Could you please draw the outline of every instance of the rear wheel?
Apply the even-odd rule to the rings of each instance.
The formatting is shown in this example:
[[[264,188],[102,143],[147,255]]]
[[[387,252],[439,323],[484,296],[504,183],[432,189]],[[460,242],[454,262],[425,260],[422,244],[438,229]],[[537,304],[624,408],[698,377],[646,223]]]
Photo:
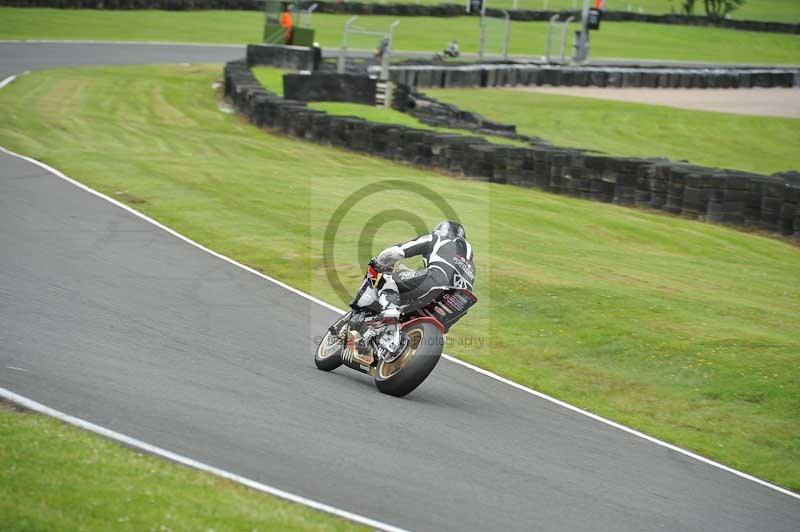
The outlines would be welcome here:
[[[412,391],[424,381],[436,365],[440,357],[443,346],[443,335],[437,327],[430,323],[424,322],[410,326],[402,331],[408,340],[403,352],[389,362],[381,360],[376,367],[375,382],[377,387],[381,392],[398,397],[404,396]]]
[[[342,358],[343,342],[336,336],[331,334],[329,329],[322,338],[315,353],[314,361],[317,368],[324,371],[330,371],[335,369],[342,365]],[[345,326],[349,317],[349,312],[332,325],[337,334],[341,332],[341,328]]]

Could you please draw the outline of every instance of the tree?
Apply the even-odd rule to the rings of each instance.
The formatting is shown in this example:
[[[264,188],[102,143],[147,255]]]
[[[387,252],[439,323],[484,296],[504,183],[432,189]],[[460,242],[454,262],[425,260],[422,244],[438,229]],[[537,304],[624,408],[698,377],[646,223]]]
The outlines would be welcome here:
[[[696,0],[683,0],[681,7],[685,15],[693,15]]]
[[[733,11],[744,4],[746,0],[704,0],[705,11],[708,17],[715,18],[724,18]]]

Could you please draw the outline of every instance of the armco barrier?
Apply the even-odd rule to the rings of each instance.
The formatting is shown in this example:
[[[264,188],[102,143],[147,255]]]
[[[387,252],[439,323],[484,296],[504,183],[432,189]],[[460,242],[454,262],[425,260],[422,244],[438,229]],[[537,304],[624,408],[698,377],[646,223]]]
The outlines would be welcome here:
[[[765,176],[699,166],[659,159],[615,157],[573,149],[545,146],[520,147],[490,143],[480,137],[442,133],[390,124],[375,123],[354,117],[335,116],[308,108],[305,103],[283,98],[265,89],[255,78],[244,60],[225,65],[225,94],[232,102],[235,109],[257,126],[281,132],[292,137],[463,175],[468,178],[497,183],[538,188],[549,192],[622,205],[632,205],[660,210],[686,218],[760,229],[800,239],[800,174],[793,172]]]
[[[184,10],[261,10],[263,5],[257,0],[0,0],[0,6],[75,8],[116,10],[145,9]],[[605,10],[603,14],[603,20],[613,22],[632,22],[717,27],[740,30],[779,33],[800,34],[800,24],[794,23],[711,18],[703,16],[690,16],[674,14],[650,14]],[[369,15],[453,17],[466,15],[463,3],[423,5],[414,3],[338,2],[316,0],[304,0],[296,3],[302,10],[317,2],[316,13],[326,13]],[[563,20],[570,16],[580,20],[580,11],[509,10],[510,18],[517,21],[546,21],[556,14]],[[503,17],[502,9],[487,8],[486,13],[493,17]]]
[[[502,63],[454,66],[438,65],[397,65],[390,67],[390,80],[415,87],[453,88],[470,87],[531,86],[573,86],[671,88],[699,89],[704,88],[770,88],[779,87],[790,88],[800,86],[800,68],[660,68],[626,67],[566,66],[524,63]]]

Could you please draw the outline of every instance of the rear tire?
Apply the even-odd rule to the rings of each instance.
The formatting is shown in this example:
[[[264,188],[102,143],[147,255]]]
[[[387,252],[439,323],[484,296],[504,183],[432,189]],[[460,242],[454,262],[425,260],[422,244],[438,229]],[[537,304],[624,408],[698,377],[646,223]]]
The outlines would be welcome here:
[[[328,329],[322,338],[315,353],[314,361],[317,368],[324,371],[331,371],[341,366],[343,362],[341,357],[343,345],[334,339]],[[349,317],[349,313],[332,325],[336,328],[337,333],[340,332],[342,327],[346,324]]]
[[[403,353],[393,361],[388,363],[382,360],[378,363],[375,374],[375,384],[382,393],[398,397],[405,396],[416,388],[427,378],[438,362],[443,348],[443,335],[437,327],[430,323],[424,322],[410,326],[402,331],[410,340]]]

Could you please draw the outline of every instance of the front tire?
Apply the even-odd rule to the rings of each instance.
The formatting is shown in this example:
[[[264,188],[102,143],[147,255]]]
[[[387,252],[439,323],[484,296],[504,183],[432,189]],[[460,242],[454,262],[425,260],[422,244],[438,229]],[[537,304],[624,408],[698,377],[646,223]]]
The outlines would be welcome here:
[[[416,388],[427,378],[438,362],[443,348],[443,335],[437,327],[430,323],[423,322],[411,326],[403,330],[403,334],[407,336],[409,342],[403,352],[391,362],[380,361],[377,366],[375,374],[375,384],[381,392],[398,397],[405,396]]]
[[[331,371],[342,365],[342,358],[341,358],[343,347],[342,343],[334,338],[329,329],[322,338],[315,353],[314,361],[317,368],[324,371]],[[347,323],[349,313],[339,320],[333,325],[337,332],[341,332],[341,328]]]

